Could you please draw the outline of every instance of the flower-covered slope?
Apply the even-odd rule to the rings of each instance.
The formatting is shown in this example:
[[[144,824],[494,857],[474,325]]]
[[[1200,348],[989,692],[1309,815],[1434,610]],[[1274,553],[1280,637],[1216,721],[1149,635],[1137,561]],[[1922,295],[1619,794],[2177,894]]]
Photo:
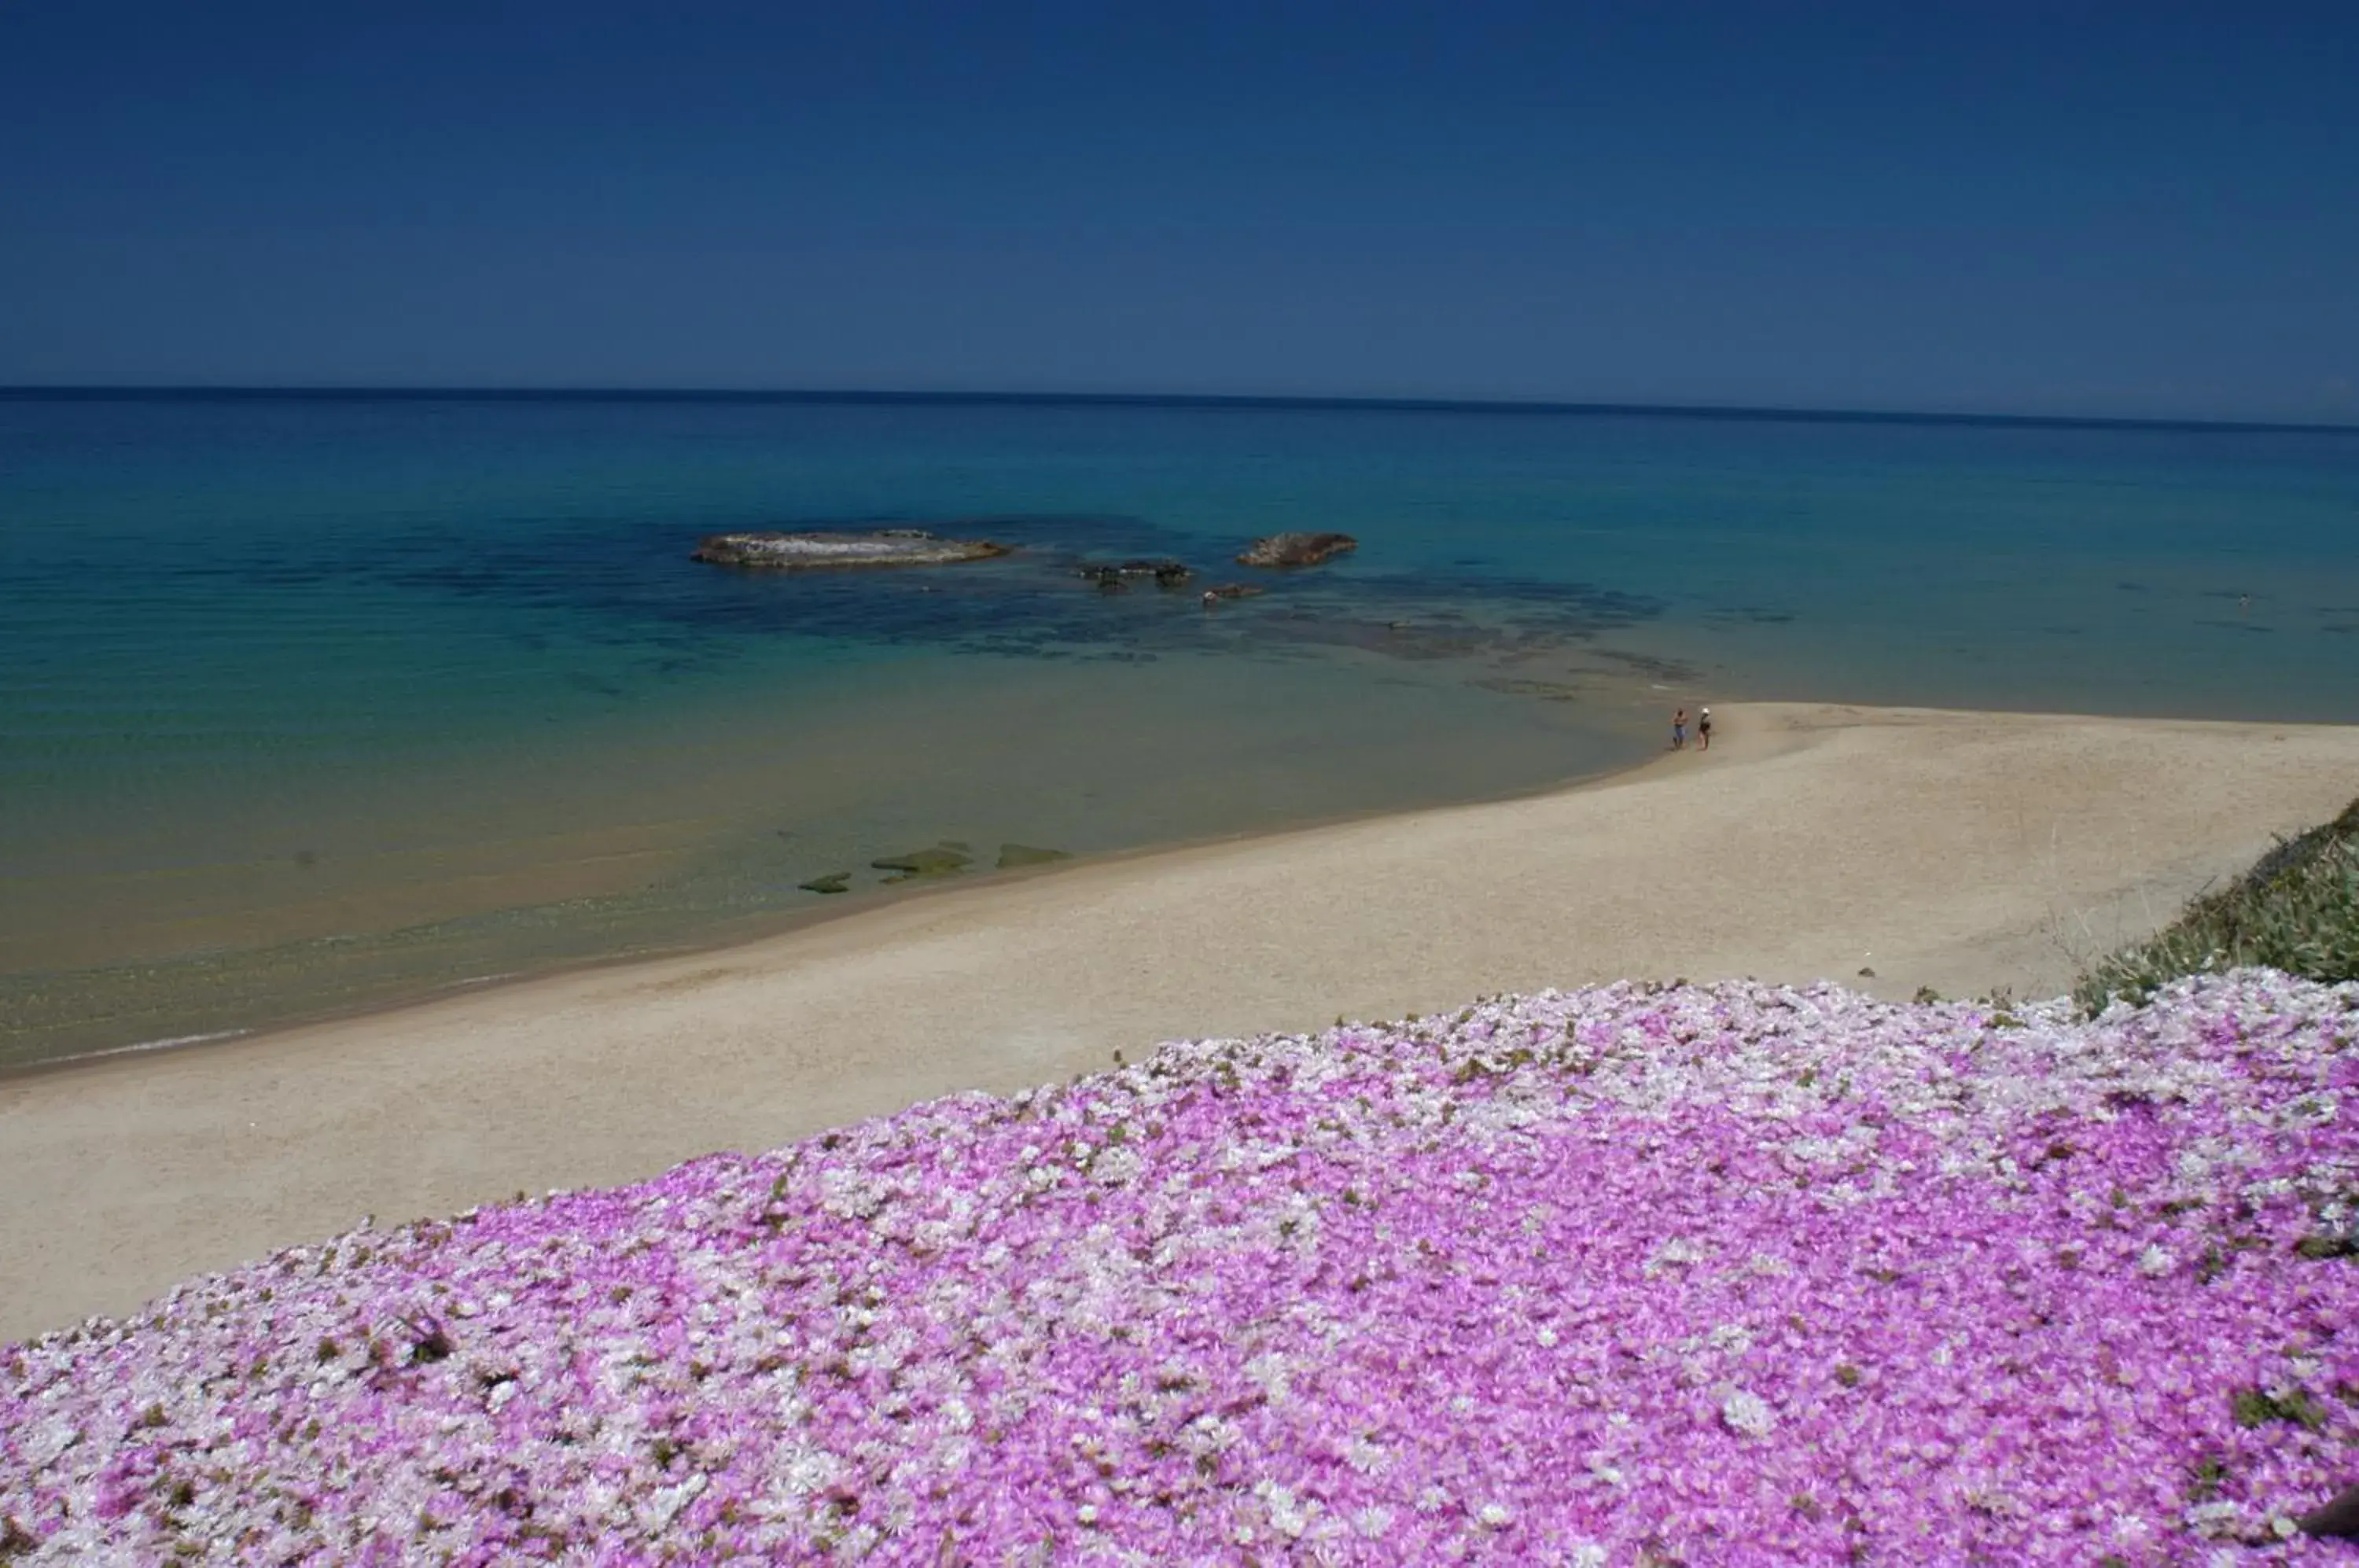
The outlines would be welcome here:
[[[2060,1563],[2359,1560],[2354,1548],[2291,1535],[2290,1519],[2359,1478],[2359,1264],[2343,1257],[2358,1194],[2359,994],[2247,971],[2082,1025],[2050,1008],[1883,1005],[1835,989],[1614,987],[1496,1001],[1449,1019],[1166,1048],[1148,1063],[1008,1099],[956,1096],[758,1158],[712,1157],[641,1185],[488,1209],[388,1234],[364,1230],[179,1289],[146,1315],[0,1350],[0,1559],[18,1563]]]

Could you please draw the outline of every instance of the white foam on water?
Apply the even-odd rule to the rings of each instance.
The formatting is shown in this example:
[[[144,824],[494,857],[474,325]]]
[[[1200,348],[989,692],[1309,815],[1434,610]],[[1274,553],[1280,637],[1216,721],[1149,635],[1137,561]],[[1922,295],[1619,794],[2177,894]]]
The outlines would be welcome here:
[[[124,1054],[149,1052],[241,1037],[255,1032],[247,1028],[162,1038],[95,1051],[78,1053],[68,1061],[84,1061]]]

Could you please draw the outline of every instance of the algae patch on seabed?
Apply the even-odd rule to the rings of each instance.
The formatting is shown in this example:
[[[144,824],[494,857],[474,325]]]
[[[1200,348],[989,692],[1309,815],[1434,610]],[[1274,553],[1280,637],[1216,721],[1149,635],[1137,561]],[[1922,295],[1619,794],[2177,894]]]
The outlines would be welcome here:
[[[874,869],[892,873],[882,880],[886,885],[961,876],[972,869],[975,861],[969,842],[946,839],[932,846],[875,858],[869,863]],[[1001,844],[995,869],[1005,870],[1042,865],[1071,858],[1070,851],[1011,843]],[[847,893],[853,873],[847,871],[819,876],[797,885],[801,889],[821,895]]]
[[[938,845],[900,855],[879,857],[870,863],[873,867],[899,874],[886,879],[888,883],[928,877],[953,876],[962,873],[972,863],[972,855],[945,845]]]

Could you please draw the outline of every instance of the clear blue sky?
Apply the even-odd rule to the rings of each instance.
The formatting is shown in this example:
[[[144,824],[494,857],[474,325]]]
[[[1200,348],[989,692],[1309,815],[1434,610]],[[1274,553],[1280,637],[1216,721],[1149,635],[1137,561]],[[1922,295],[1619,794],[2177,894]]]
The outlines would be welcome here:
[[[0,6],[0,382],[805,387],[1443,395],[2359,420],[2359,5],[1995,4],[1235,5],[600,4],[127,4],[30,0]]]

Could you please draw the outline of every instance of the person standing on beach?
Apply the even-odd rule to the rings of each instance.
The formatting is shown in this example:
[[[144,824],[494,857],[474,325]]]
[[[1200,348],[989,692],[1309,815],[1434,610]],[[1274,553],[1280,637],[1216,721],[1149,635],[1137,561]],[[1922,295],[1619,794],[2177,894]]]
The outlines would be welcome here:
[[[1672,727],[1672,749],[1683,749],[1686,742],[1687,727],[1687,716],[1685,709],[1681,707],[1675,712]]]
[[[1706,706],[1700,709],[1697,726],[1700,751],[1708,751],[1712,736],[1712,725],[1710,708]]]

